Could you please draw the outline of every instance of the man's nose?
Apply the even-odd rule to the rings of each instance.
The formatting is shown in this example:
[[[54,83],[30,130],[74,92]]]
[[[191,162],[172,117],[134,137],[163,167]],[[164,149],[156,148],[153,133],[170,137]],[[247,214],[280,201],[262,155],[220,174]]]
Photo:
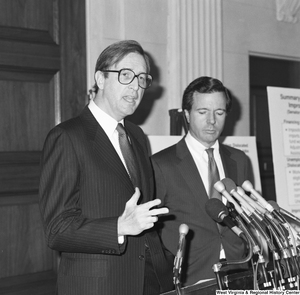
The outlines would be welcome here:
[[[216,120],[215,115],[212,111],[211,113],[208,113],[207,122],[211,124],[215,124]]]
[[[139,87],[138,81],[138,77],[134,77],[133,81],[130,83],[130,87],[137,91]]]

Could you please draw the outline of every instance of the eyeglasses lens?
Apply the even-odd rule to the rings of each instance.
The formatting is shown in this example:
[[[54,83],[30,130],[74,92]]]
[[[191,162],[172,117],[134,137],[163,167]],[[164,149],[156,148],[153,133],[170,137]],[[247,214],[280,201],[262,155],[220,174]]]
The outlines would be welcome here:
[[[124,69],[120,71],[119,76],[119,82],[123,84],[129,84],[134,80],[135,76],[136,76],[134,72],[128,69]],[[137,75],[138,81],[139,86],[145,89],[149,87],[150,87],[152,80],[152,76],[146,73],[139,73],[141,74]]]

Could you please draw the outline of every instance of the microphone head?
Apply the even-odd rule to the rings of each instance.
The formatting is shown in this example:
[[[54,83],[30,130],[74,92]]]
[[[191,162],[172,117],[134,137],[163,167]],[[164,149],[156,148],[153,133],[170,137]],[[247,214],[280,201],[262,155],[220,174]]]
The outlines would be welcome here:
[[[236,188],[237,188],[235,183],[234,182],[234,181],[229,178],[224,178],[223,180],[222,178],[222,183],[223,183],[227,191],[231,193],[233,191],[231,190],[236,190]]]
[[[242,187],[245,191],[251,192],[252,189],[253,191],[253,186],[249,180],[247,180],[243,182]]]
[[[188,225],[184,224],[181,224],[179,227],[179,234],[181,235],[182,234],[186,235],[188,233],[189,229]]]
[[[220,193],[221,193],[225,190],[225,186],[224,185],[221,181],[217,181],[214,185],[214,188]]]
[[[237,191],[241,196],[245,195],[245,192],[243,188],[239,186],[237,187]]]
[[[208,215],[215,221],[219,223],[223,221],[222,220],[220,217],[223,213],[224,214],[227,216],[229,213],[227,208],[219,199],[213,198],[207,201],[205,205],[205,209]]]

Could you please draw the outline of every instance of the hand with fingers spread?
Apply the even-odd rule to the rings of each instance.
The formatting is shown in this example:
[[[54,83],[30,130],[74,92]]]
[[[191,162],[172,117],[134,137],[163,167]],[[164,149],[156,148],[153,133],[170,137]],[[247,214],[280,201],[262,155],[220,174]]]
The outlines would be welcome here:
[[[123,214],[119,217],[118,222],[118,236],[131,235],[138,235],[143,231],[153,227],[155,223],[158,219],[157,215],[163,214],[167,214],[169,212],[168,208],[163,207],[158,209],[159,208],[152,209],[153,207],[158,206],[161,202],[161,200],[157,199],[148,202],[143,204],[138,205],[137,203],[140,197],[140,192],[139,188],[136,188],[135,191],[130,200],[127,201]]]

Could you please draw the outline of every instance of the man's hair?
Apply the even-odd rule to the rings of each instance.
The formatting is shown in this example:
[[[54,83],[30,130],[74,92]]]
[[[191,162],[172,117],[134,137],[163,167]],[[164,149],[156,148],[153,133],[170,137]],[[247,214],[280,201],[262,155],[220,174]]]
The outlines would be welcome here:
[[[137,41],[131,40],[124,40],[112,44],[102,51],[97,60],[95,68],[95,72],[110,69],[114,65],[118,64],[124,57],[131,53],[137,53],[141,55],[144,59],[146,64],[146,70],[148,74],[150,71],[150,63],[148,55],[144,51],[141,45]],[[96,81],[93,87],[93,91],[98,92],[98,87]],[[104,73],[104,76],[106,79],[109,73]]]
[[[225,94],[226,100],[226,113],[230,112],[232,104],[232,99],[227,89],[222,83],[222,82],[217,79],[211,77],[203,76],[196,79],[189,84],[185,90],[183,94],[182,104],[182,108],[183,110],[187,110],[189,113],[192,108],[194,100],[194,94],[195,92],[202,93],[209,93],[222,92]]]

